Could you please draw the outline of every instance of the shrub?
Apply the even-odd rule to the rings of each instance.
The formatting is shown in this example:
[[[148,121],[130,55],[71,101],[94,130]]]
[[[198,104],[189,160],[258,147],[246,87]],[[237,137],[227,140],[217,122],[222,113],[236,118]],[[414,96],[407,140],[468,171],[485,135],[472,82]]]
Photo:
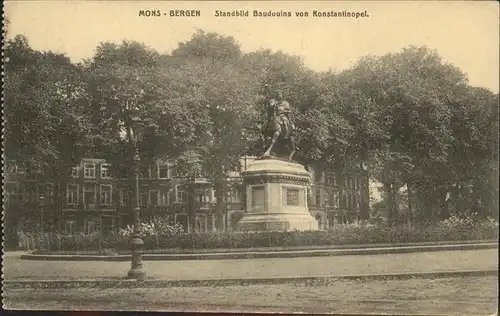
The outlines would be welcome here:
[[[182,225],[178,224],[172,225],[171,223],[161,220],[155,220],[144,223],[141,223],[139,230],[141,237],[150,236],[172,236],[184,233],[184,229]],[[134,227],[131,225],[126,226],[126,227],[119,230],[118,234],[123,237],[130,237],[134,230]]]

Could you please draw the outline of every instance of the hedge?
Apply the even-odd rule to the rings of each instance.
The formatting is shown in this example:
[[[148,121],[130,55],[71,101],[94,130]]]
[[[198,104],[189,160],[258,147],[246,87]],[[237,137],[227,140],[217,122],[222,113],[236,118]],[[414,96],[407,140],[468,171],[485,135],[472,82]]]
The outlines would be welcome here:
[[[183,249],[187,250],[208,249],[235,249],[277,247],[323,246],[336,245],[377,244],[448,241],[473,240],[487,240],[498,239],[498,223],[492,220],[487,220],[479,222],[466,219],[452,218],[433,225],[420,226],[402,225],[398,226],[376,225],[368,223],[359,223],[343,225],[339,225],[324,231],[307,231],[243,232],[191,233],[177,232],[173,234],[144,234],[142,238],[144,242],[143,250],[147,252],[148,250],[155,251],[163,249]],[[128,234],[115,234],[104,236],[93,234],[64,235],[52,233],[44,234],[44,250],[49,251],[83,251],[122,252],[130,249],[130,238]],[[28,250],[40,249],[40,235],[25,236],[23,249]]]

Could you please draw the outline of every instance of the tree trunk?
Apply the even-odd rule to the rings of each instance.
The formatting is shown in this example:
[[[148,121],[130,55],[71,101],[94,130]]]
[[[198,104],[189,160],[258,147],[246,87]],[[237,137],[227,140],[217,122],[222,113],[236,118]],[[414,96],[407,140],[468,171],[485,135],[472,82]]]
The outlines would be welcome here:
[[[188,185],[188,201],[187,199],[188,213],[189,219],[190,221],[191,231],[193,234],[196,230],[196,200],[194,178],[190,177]]]
[[[224,227],[228,228],[227,207],[227,193],[228,187],[227,183],[225,179],[214,179],[215,185],[216,209],[217,219],[218,219],[216,223],[218,231],[223,231]]]
[[[369,143],[365,141],[364,144],[364,149],[362,150],[361,157],[363,162],[361,165],[361,178],[360,185],[361,183],[360,191],[361,189],[360,195],[361,199],[360,212],[360,218],[364,220],[369,220],[370,216],[370,203],[369,172],[365,164],[368,159],[368,153]]]
[[[223,223],[221,219],[223,215],[224,211],[224,193],[222,189],[223,188],[218,187],[215,192],[216,204],[216,227],[217,231],[222,231],[223,229]]]
[[[369,202],[370,198],[369,185],[369,178],[368,173],[367,171],[363,171],[361,176],[361,180],[360,182],[361,186],[360,190],[361,190],[360,194],[361,198],[360,213],[360,218],[363,220],[369,220],[370,218],[370,206]]]
[[[385,189],[387,194],[388,214],[388,219],[389,225],[393,225],[397,223],[398,219],[398,211],[396,194],[397,194],[396,186],[392,183],[385,183],[384,186]]]
[[[52,209],[53,214],[52,219],[53,229],[59,230],[60,226],[63,221],[63,208],[66,203],[66,190],[68,182],[68,177],[67,173],[64,173],[60,176],[60,180],[55,183],[54,191],[53,210]]]
[[[394,223],[397,224],[399,223],[400,219],[400,213],[399,194],[399,189],[401,188],[394,183],[392,185],[392,192],[394,204],[393,203],[394,209],[394,213],[393,211],[394,219]]]
[[[413,189],[412,185],[410,181],[408,181],[407,184],[407,191],[408,207],[408,211],[410,215],[410,222],[413,223],[415,222],[415,217],[413,203],[413,195],[412,191]]]
[[[439,219],[442,220],[449,218],[450,216],[449,208],[448,203],[446,200],[447,190],[440,190],[440,191],[435,194],[437,194],[436,198],[436,202],[439,207]]]
[[[341,214],[340,219],[340,224],[345,224],[345,218],[344,214],[345,210],[347,207],[347,200],[344,200],[344,194],[347,192],[345,184],[345,175],[340,171],[335,174],[337,187],[338,188],[339,196],[339,214]],[[333,183],[327,183],[328,179],[325,173],[325,177],[323,180],[325,185],[330,185],[328,186],[333,187]]]
[[[495,163],[496,167],[492,173],[491,189],[490,187],[490,189],[492,193],[492,199],[490,205],[490,211],[492,218],[496,220],[497,222],[499,219],[499,188],[498,165],[498,161],[497,159]]]
[[[426,189],[419,186],[415,191],[418,202],[418,208],[416,211],[416,221],[420,223],[432,222],[436,221],[434,219],[435,215],[435,211],[432,204],[432,197],[430,193]]]
[[[426,197],[426,204],[427,208],[429,211],[430,219],[431,223],[436,223],[437,219],[437,213],[435,199],[432,193],[427,192]]]

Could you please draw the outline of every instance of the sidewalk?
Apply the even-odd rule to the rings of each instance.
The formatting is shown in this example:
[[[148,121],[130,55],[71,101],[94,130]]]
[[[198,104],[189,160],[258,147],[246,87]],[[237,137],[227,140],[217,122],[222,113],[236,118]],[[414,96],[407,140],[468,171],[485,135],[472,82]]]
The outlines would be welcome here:
[[[275,258],[244,260],[197,260],[175,261],[157,261],[143,262],[149,280],[206,280],[229,279],[272,278],[342,276],[353,275],[402,274],[433,273],[459,271],[490,271],[498,269],[498,249],[483,249],[477,250],[442,251],[392,254],[331,256],[327,257]],[[22,260],[19,255],[6,255],[4,259],[4,280],[9,281],[34,280],[73,280],[92,279],[96,280],[111,279],[123,279],[130,268],[130,262],[63,261],[46,261]]]

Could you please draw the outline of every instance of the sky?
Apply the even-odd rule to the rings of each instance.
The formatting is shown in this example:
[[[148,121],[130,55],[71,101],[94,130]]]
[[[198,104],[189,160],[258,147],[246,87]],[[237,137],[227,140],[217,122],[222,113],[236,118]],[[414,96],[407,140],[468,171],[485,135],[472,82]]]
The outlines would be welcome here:
[[[75,62],[92,57],[95,49],[100,42],[109,41],[119,43],[123,40],[133,40],[142,42],[162,53],[169,52],[181,42],[187,41],[197,29],[234,37],[245,53],[261,49],[281,50],[286,53],[301,56],[306,66],[318,71],[331,70],[339,71],[351,67],[360,57],[368,55],[380,55],[398,51],[410,45],[425,46],[438,52],[445,62],[454,64],[467,74],[471,85],[487,88],[497,93],[499,89],[499,10],[497,1],[434,2],[428,1],[371,1],[367,2],[313,1],[272,1],[268,2],[224,1],[219,2],[197,1],[71,1],[7,0],[4,7],[5,17],[10,21],[7,37],[24,34],[34,49],[64,53]],[[328,11],[366,11],[370,17],[360,18],[345,18],[313,17],[313,10]],[[266,11],[285,11],[293,13],[291,17],[252,17],[253,10]],[[215,10],[229,11],[236,10],[249,10],[250,17],[215,17]],[[200,9],[200,17],[171,17],[168,10]],[[138,16],[141,9],[159,10],[168,14],[157,17]],[[295,17],[297,11],[308,11],[309,17]]]

